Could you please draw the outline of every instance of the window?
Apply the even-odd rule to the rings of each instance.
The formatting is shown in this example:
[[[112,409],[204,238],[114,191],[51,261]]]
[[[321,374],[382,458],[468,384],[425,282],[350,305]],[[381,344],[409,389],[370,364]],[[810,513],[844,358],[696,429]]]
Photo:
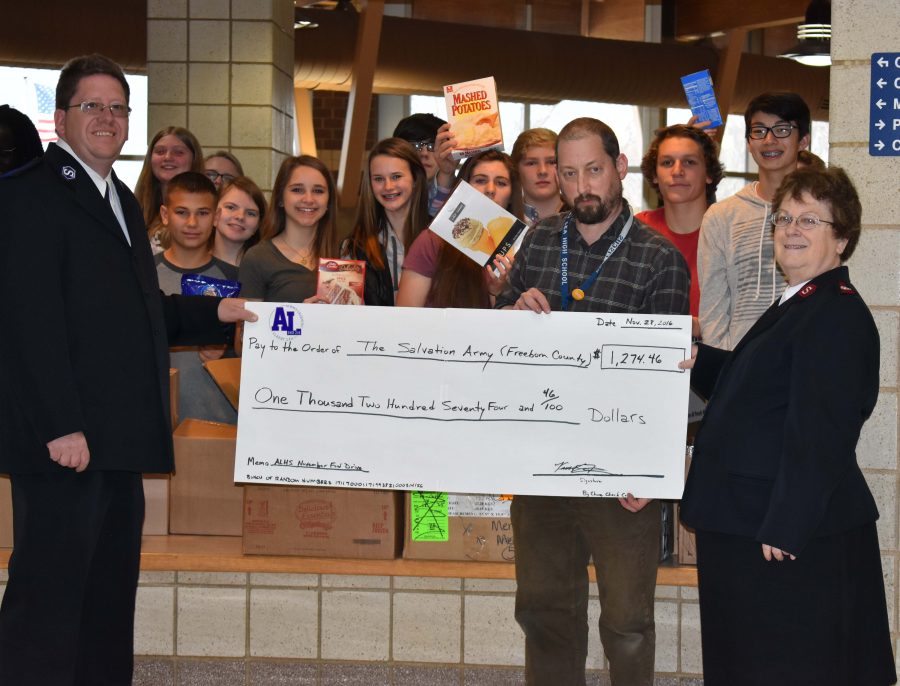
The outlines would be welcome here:
[[[56,85],[59,77],[59,70],[21,68],[17,67],[0,67],[0,89],[7,104],[27,115],[35,125],[45,146],[56,139],[54,121]],[[126,74],[130,89],[130,104],[132,108],[129,123],[129,139],[123,148],[120,158],[114,165],[116,173],[123,182],[133,189],[141,170],[146,149],[147,133],[147,76]]]

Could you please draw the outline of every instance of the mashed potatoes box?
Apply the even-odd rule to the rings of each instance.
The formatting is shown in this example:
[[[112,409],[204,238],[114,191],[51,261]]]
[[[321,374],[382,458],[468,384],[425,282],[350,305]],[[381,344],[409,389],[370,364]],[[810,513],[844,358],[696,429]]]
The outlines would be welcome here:
[[[509,512],[511,501],[506,496],[488,495],[469,495],[438,493],[406,493],[405,501],[406,521],[403,557],[407,559],[500,562],[515,562],[515,552],[512,527]]]
[[[457,140],[457,147],[452,150],[452,157],[457,160],[474,155],[489,149],[503,150],[503,139],[495,81],[493,76],[449,85],[443,87],[451,131]]]
[[[249,485],[245,487],[243,522],[243,553],[248,554],[284,555],[368,559],[394,559],[399,553],[401,526],[401,494],[394,491],[306,487],[302,486],[263,486]]]

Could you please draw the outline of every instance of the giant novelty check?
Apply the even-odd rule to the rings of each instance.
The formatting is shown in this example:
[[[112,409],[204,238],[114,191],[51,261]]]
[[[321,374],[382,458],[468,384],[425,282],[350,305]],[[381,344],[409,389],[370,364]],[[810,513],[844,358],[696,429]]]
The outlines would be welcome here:
[[[630,492],[639,497],[678,498],[682,495],[689,374],[676,367],[690,352],[690,318],[686,316],[621,315],[554,312],[544,316],[532,312],[361,307],[266,303],[247,303],[260,319],[244,328],[235,478],[239,482],[411,490],[614,497]]]

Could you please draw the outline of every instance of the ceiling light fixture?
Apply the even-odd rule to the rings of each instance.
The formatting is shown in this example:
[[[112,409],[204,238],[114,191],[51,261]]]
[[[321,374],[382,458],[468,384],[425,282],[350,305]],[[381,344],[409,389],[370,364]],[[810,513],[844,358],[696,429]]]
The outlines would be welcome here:
[[[812,0],[806,11],[804,23],[798,25],[797,35],[798,39],[798,44],[778,57],[791,59],[809,66],[831,66],[830,50],[831,30],[831,0]]]

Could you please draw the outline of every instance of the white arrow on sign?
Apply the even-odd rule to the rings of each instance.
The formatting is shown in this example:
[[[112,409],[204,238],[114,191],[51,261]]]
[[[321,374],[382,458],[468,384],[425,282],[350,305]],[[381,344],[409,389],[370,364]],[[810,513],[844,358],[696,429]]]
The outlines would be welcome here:
[[[879,151],[883,149],[886,145],[881,141],[879,140],[878,142],[874,144],[874,147],[878,149]]]
[[[879,109],[883,109],[883,108],[886,104],[886,103],[883,99],[879,99],[875,104]]]
[[[880,89],[884,89],[882,88],[888,83],[882,78],[880,78],[876,83]]]
[[[884,129],[885,125],[885,124],[882,120],[878,120],[875,126],[880,130]]]
[[[878,66],[883,67],[884,67],[888,66],[889,62],[883,57],[882,57],[877,60],[877,62]]]

